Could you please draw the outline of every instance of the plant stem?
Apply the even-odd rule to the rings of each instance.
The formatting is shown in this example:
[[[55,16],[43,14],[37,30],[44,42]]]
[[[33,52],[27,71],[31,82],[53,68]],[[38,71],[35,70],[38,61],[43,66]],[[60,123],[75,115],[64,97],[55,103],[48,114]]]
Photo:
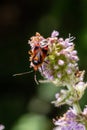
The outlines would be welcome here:
[[[81,108],[78,101],[77,101],[72,104],[73,108],[77,114],[81,113]],[[67,88],[73,93],[74,93],[74,89],[71,85],[67,85]]]
[[[78,101],[73,104],[73,108],[77,114],[81,113],[81,108]]]

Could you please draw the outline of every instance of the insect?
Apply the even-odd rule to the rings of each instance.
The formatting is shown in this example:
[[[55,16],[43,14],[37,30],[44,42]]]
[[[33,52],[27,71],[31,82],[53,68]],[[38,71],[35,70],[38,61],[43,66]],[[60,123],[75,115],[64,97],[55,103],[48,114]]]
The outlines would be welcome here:
[[[77,70],[75,74],[75,75],[77,78],[81,77],[82,74],[83,76],[83,71],[81,71]]]
[[[36,78],[36,71],[38,71],[39,67],[40,69],[40,66],[42,71],[42,67],[41,67],[43,62],[45,62],[45,59],[48,54],[48,41],[45,39],[41,39],[43,40],[39,41],[32,46],[31,47],[31,50],[29,51],[28,52],[30,56],[29,60],[31,63],[30,62],[30,67],[34,67],[33,68],[35,72],[34,77],[35,82],[38,84],[38,82]],[[16,74],[15,74],[12,76],[27,74],[27,73],[31,73],[32,71],[28,72],[27,72]],[[38,35],[40,38],[40,35],[38,34],[37,33],[35,39]],[[32,45],[32,43],[30,43],[31,45]]]
[[[42,67],[43,62],[45,62],[45,59],[48,54],[48,44],[46,40],[41,41],[43,42],[38,43],[33,47],[35,48],[32,48],[29,52],[29,53],[31,56],[30,55],[30,60],[31,64],[30,67],[34,67],[33,68],[35,72],[35,74],[37,70],[41,67],[41,71],[42,69],[41,65]],[[36,79],[36,73],[34,77],[34,78],[36,82],[37,83],[38,83]]]
[[[34,48],[29,51],[30,56],[31,55],[30,59],[31,63],[31,67],[33,67],[36,72],[40,66],[41,68],[42,63],[43,63],[45,58],[47,55],[48,49],[48,45],[47,44],[43,46],[42,46],[41,42],[40,44],[36,44]],[[46,41],[42,41],[45,42],[46,44]]]

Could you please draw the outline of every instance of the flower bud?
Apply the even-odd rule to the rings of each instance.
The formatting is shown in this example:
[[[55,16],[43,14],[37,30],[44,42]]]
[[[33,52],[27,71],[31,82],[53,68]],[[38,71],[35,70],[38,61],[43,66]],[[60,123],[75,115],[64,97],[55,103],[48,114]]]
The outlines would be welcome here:
[[[57,120],[53,119],[54,124],[56,127],[52,130],[86,130],[86,126],[84,125],[87,125],[83,122],[86,121],[86,117],[85,120],[83,115],[76,115],[73,109],[71,109],[67,111],[63,116],[64,117],[57,118]]]
[[[75,50],[74,49],[74,43],[72,41],[75,39],[72,37],[70,37],[64,40],[62,39],[64,38],[60,38],[56,37],[60,34],[56,31],[53,31],[50,38],[49,36],[47,39],[47,40],[49,44],[48,45],[48,56],[46,56],[45,60],[42,65],[42,72],[40,68],[40,71],[43,77],[52,82],[58,86],[64,86],[68,84],[73,85],[71,84],[75,83],[75,74],[78,68],[78,64],[77,62],[79,59],[77,55],[77,51]]]

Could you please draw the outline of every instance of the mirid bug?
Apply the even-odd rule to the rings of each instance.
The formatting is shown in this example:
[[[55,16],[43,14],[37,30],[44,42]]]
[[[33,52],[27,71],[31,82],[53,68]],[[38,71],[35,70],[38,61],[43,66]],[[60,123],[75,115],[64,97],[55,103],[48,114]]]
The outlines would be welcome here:
[[[33,67],[36,72],[40,66],[41,68],[42,63],[43,63],[45,58],[47,55],[48,49],[48,45],[44,47],[41,46],[37,44],[34,48],[29,51],[30,56],[31,54],[30,59],[31,63],[31,67]]]
[[[48,53],[48,41],[42,37],[39,33],[36,33],[36,36],[31,37],[31,41],[30,39],[29,43],[31,47],[31,49],[32,50],[28,51],[29,56],[30,54],[29,60],[31,63],[30,62],[30,67],[34,67],[33,68],[35,72],[34,77],[35,82],[38,84],[38,82],[36,78],[36,71],[38,71],[39,67],[41,67],[43,63],[44,62],[46,57]],[[27,74],[32,72],[33,71],[28,71],[30,72],[26,72],[12,75],[14,76]]]

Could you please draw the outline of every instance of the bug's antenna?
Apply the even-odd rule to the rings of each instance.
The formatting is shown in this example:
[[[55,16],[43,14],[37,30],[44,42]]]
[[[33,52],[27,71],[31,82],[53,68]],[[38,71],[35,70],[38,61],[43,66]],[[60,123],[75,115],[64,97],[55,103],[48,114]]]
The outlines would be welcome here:
[[[21,73],[13,74],[13,76],[18,76],[28,74],[34,71],[32,70],[30,71]]]
[[[18,76],[28,74],[33,72],[34,70],[32,70],[30,71],[21,73],[13,74],[13,76]],[[36,78],[36,71],[35,71],[34,78],[35,81],[38,86],[39,83]]]

